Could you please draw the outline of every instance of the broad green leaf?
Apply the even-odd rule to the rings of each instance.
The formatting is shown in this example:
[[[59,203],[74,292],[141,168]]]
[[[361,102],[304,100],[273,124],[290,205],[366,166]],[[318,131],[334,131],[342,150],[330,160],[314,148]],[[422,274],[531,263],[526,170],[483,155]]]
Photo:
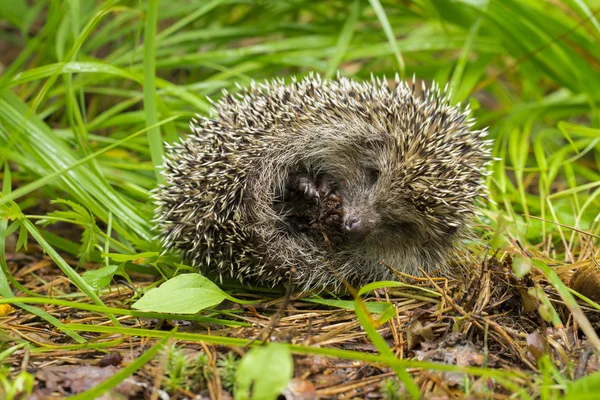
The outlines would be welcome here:
[[[133,308],[144,311],[149,311],[170,313],[177,314],[195,314],[202,310],[218,305],[229,296],[208,279],[199,274],[192,273],[179,275],[165,282],[158,288],[151,289],[142,298],[132,305]]]
[[[93,270],[87,271],[81,277],[97,292],[109,285],[112,279],[115,274],[119,270],[119,266],[115,265],[110,265]]]
[[[264,346],[258,346],[251,348],[241,360],[236,373],[236,377],[235,400],[242,400],[251,399],[262,400],[276,399],[282,393],[293,376],[293,359],[286,345],[275,343],[269,343]]]

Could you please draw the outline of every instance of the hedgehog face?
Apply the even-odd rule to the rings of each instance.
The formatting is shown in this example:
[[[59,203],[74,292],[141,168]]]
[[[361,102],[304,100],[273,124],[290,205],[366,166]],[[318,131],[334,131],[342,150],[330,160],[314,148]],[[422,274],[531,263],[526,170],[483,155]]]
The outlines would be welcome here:
[[[399,242],[404,243],[425,236],[419,229],[422,225],[420,214],[414,207],[403,186],[403,182],[398,181],[397,163],[394,158],[395,154],[394,148],[385,143],[378,143],[374,148],[372,143],[368,147],[364,147],[359,159],[359,170],[345,179],[341,179],[338,190],[343,201],[344,218],[341,228],[352,242],[377,243],[387,248]]]
[[[440,240],[442,235],[447,236],[453,232],[443,232],[432,225],[425,212],[416,206],[417,191],[408,187],[406,165],[400,156],[399,146],[393,135],[386,132],[374,133],[373,129],[356,134],[353,146],[348,146],[344,154],[352,154],[352,162],[338,162],[338,165],[351,165],[353,168],[337,170],[336,174],[339,185],[338,190],[343,201],[343,220],[341,228],[353,244],[363,243],[368,247],[374,246],[386,249],[422,245],[433,239]]]
[[[358,168],[352,171],[348,171],[339,178],[339,192],[343,202],[343,218],[342,229],[348,236],[351,240],[362,240],[375,231],[377,227],[381,225],[382,219],[382,215],[378,206],[379,192],[381,189],[382,170],[384,166],[366,159],[365,157],[360,157],[361,162],[357,164]]]

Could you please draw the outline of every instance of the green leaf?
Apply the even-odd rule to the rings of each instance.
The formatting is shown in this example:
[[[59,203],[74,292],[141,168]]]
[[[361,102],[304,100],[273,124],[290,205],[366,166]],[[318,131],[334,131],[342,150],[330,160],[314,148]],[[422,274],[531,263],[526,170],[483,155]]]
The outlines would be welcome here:
[[[343,300],[324,299],[318,298],[310,298],[305,300],[313,303],[325,305],[353,311],[355,310],[355,301]],[[393,311],[393,304],[386,302],[367,302],[365,304],[369,312],[377,314],[385,314],[389,313],[391,308]]]
[[[513,259],[512,268],[514,273],[517,278],[520,278],[528,274],[532,266],[531,259],[523,256],[519,254],[516,254]]]
[[[271,399],[275,399],[283,392],[293,375],[293,359],[286,345],[275,343],[270,343],[261,347],[253,347],[242,359],[239,364],[236,375],[236,383],[235,400],[256,399],[264,400]]]
[[[402,282],[394,281],[377,281],[364,285],[366,286],[361,287],[358,293],[359,295],[363,295],[373,290],[386,287],[393,288],[403,288],[412,289],[418,291],[424,292],[434,297],[441,297],[441,295],[433,290],[424,288],[419,286],[407,284]]]
[[[9,225],[4,233],[4,238],[8,237],[9,236],[15,232],[22,226],[19,220],[16,221]]]
[[[194,314],[204,309],[218,305],[225,299],[230,297],[208,279],[199,274],[190,273],[192,274],[182,274],[167,281],[158,288],[152,289],[145,294],[142,298],[131,306],[137,310],[171,313],[176,314]]]
[[[3,237],[8,237],[8,235],[14,233],[18,228],[19,232],[15,248],[16,252],[23,248],[27,249],[28,232],[21,222],[25,217],[17,203],[12,200],[0,207],[0,219],[16,221],[8,227],[4,233]],[[4,195],[0,193],[0,198]]]
[[[0,0],[0,19],[4,19],[17,27],[22,28],[25,22],[28,8],[27,4],[25,0]]]
[[[28,232],[26,228],[23,224],[20,224],[19,231],[19,233],[16,245],[15,250],[18,251],[22,248],[27,249],[28,233]]]
[[[600,372],[598,371],[575,381],[569,383],[567,387],[567,395],[562,399],[571,400],[595,399],[600,397]]]
[[[478,18],[475,23],[471,27],[460,56],[457,62],[452,75],[449,85],[452,92],[452,99],[454,103],[465,100],[458,97],[461,81],[468,62],[468,57],[475,38],[478,34],[482,22],[482,18]]]
[[[82,278],[97,292],[106,287],[110,284],[113,276],[118,273],[122,275],[123,272],[121,267],[121,273],[119,273],[119,269],[120,269],[118,265],[109,265],[98,269],[87,271],[83,274],[82,273]]]
[[[96,232],[97,228],[95,219],[91,213],[84,207],[72,201],[61,199],[51,201],[52,204],[64,204],[70,207],[73,211],[56,211],[48,213],[49,217],[64,219],[69,219],[84,228],[81,240],[81,245],[79,251],[78,256],[84,260],[89,260],[92,251],[98,242]],[[48,224],[57,222],[53,220],[42,220],[44,224]]]
[[[7,203],[0,205],[0,218],[3,219],[12,221],[17,220],[24,218],[24,215],[16,202],[12,201],[7,202]],[[0,198],[4,197],[4,195],[0,193]]]
[[[137,264],[150,264],[156,262],[160,256],[160,252],[141,252],[143,253],[131,254],[127,254],[111,253],[103,254],[103,256],[107,256],[114,261],[123,263],[124,262],[131,261]]]
[[[561,328],[564,326],[558,314],[552,305],[545,292],[541,288],[537,287],[532,287],[527,290],[527,294],[532,298],[536,299],[539,303],[537,307],[537,310],[539,314],[545,321],[550,322],[556,327]]]

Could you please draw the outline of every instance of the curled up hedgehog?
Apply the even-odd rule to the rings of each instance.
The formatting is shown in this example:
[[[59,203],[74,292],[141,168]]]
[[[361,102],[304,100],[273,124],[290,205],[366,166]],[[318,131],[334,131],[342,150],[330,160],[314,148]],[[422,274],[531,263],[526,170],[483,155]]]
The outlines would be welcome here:
[[[358,287],[372,281],[395,279],[390,267],[409,274],[444,269],[456,243],[467,233],[476,198],[484,193],[485,170],[489,159],[489,145],[485,130],[475,130],[466,110],[450,104],[445,92],[434,86],[419,93],[412,86],[397,79],[393,86],[380,79],[360,82],[345,78],[324,81],[316,74],[287,85],[281,80],[251,86],[237,94],[226,93],[216,104],[213,116],[194,119],[191,124],[192,134],[180,142],[169,146],[163,172],[166,182],[154,193],[157,206],[155,219],[164,248],[181,252],[186,261],[206,272],[217,272],[221,278],[228,277],[275,286],[289,283],[301,290],[329,288],[344,289],[343,282]]]

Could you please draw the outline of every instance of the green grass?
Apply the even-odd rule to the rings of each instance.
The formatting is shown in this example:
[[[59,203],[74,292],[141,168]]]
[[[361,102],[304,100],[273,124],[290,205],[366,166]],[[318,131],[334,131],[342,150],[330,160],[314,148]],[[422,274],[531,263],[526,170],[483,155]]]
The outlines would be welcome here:
[[[235,85],[281,77],[288,79],[315,71],[330,77],[339,74],[364,79],[377,75],[413,77],[450,85],[453,101],[469,104],[479,127],[488,126],[495,159],[488,181],[490,196],[482,207],[475,246],[492,244],[495,250],[519,243],[526,248],[538,249],[557,262],[571,263],[590,258],[600,235],[600,25],[596,15],[600,0],[491,0],[487,2],[434,0],[392,1],[244,1],[240,0],[186,1],[34,1],[31,8],[22,0],[0,1],[0,36],[15,56],[0,56],[0,162],[3,182],[1,234],[20,232],[22,245],[28,237],[39,244],[77,288],[121,329],[116,318],[81,274],[64,260],[65,253],[104,266],[132,267],[131,260],[148,257],[135,265],[138,270],[169,278],[181,269],[178,258],[160,254],[159,244],[153,239],[151,191],[161,179],[156,170],[164,151],[163,141],[173,142],[188,130],[188,120],[197,113],[208,114],[210,107],[206,97],[219,98],[222,89],[237,90]],[[82,242],[56,236],[37,221],[53,219],[81,227]],[[392,353],[380,347],[386,343],[368,328],[370,315],[357,305],[359,319],[387,362],[403,377],[405,363],[391,363]],[[18,287],[4,260],[5,242],[0,245],[0,295],[6,299],[14,296],[10,287]],[[21,308],[35,314],[60,329],[69,328],[42,309],[20,303]],[[48,216],[39,212],[39,200],[68,199],[53,206],[59,213]],[[65,330],[74,341],[85,341],[76,328]],[[579,314],[572,298],[562,297],[575,316]],[[566,288],[558,285],[561,296],[570,296]]]

